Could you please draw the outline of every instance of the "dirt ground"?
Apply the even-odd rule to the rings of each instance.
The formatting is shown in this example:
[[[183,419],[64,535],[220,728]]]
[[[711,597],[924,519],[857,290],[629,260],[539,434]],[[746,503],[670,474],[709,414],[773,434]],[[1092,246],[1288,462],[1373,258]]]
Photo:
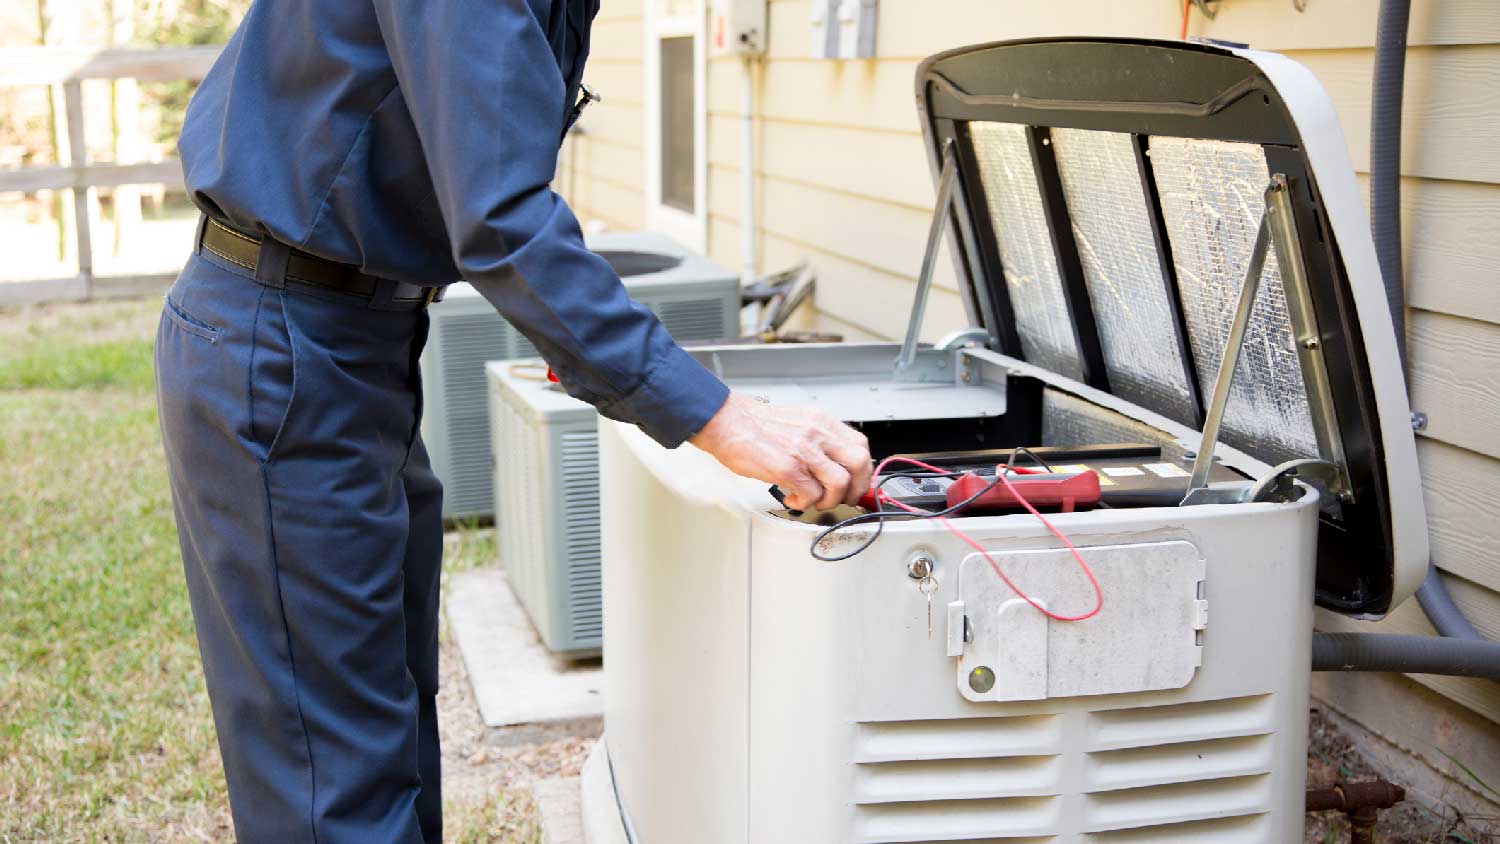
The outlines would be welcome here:
[[[484,725],[457,646],[445,630],[441,656],[441,688],[438,698],[443,764],[446,840],[463,844],[494,842],[498,844],[531,844],[540,840],[540,829],[530,786],[540,779],[577,776],[599,732],[598,721],[567,723],[543,728],[529,727],[496,730]]]

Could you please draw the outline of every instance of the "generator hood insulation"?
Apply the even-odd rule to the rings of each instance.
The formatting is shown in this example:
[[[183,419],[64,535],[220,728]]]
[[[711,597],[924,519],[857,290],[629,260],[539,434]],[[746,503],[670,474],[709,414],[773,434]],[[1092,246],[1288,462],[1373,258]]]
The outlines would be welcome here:
[[[958,166],[947,231],[968,314],[991,350],[1051,373],[1050,384],[1081,396],[1110,395],[1125,414],[1143,410],[1196,431],[1204,428],[1237,308],[1272,192],[1284,191],[1281,214],[1294,218],[1267,251],[1222,415],[1219,442],[1267,466],[1318,458],[1338,468],[1334,492],[1320,519],[1316,602],[1331,610],[1362,617],[1381,616],[1413,593],[1427,568],[1427,536],[1407,394],[1368,221],[1333,106],[1310,71],[1278,55],[1187,43],[1104,39],[1060,39],[997,43],[952,51],[929,58],[918,69],[916,94],[935,179],[947,154]]]

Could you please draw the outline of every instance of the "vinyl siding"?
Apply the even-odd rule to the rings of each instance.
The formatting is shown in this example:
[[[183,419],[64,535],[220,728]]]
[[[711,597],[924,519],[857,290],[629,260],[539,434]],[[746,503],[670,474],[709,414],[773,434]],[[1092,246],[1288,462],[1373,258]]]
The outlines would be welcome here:
[[[807,0],[772,0],[770,56],[757,70],[757,241],[763,268],[779,268],[807,256],[819,265],[819,289],[808,324],[853,338],[898,337],[903,330],[933,200],[932,180],[914,109],[913,80],[916,64],[928,54],[982,41],[1076,33],[1175,38],[1180,7],[1164,0],[1087,0],[1065,5],[984,0],[882,0],[876,60],[839,62],[810,59]],[[1433,551],[1459,602],[1487,635],[1500,638],[1500,305],[1494,276],[1500,271],[1500,16],[1491,0],[1415,0],[1412,11],[1403,144],[1403,195],[1413,404],[1431,419],[1418,441]],[[1376,3],[1371,0],[1314,0],[1299,14],[1289,0],[1230,0],[1211,23],[1194,10],[1191,32],[1287,53],[1313,70],[1335,102],[1357,170],[1368,169],[1370,86]],[[576,196],[581,216],[619,227],[639,226],[644,217],[640,2],[606,4],[591,80],[620,99],[589,115]],[[718,57],[708,67],[709,252],[726,266],[740,265],[740,62]],[[1419,682],[1492,721],[1500,721],[1500,685],[1450,678],[1414,677]],[[966,323],[945,254],[923,334],[930,339]],[[1320,613],[1319,624],[1329,630],[1430,632],[1414,600],[1383,622],[1371,624]],[[1336,681],[1321,685],[1336,707],[1343,687]]]

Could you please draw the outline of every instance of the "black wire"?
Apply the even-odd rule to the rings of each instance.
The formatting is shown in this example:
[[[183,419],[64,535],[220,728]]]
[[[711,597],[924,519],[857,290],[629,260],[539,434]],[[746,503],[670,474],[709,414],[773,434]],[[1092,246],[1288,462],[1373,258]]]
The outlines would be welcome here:
[[[860,514],[841,521],[821,532],[811,543],[810,554],[814,559],[825,562],[837,562],[847,560],[865,551],[881,536],[886,521],[892,519],[912,520],[936,518],[953,514],[964,509],[1002,482],[1003,473],[997,472],[996,477],[980,490],[959,503],[942,510],[923,513],[913,513],[903,510],[893,511],[883,509],[884,504],[879,495],[880,489],[888,482],[897,477],[960,477],[963,473],[951,472],[935,473],[926,472],[893,474],[883,477],[875,489],[876,511]],[[818,546],[824,539],[841,530],[872,521],[876,523],[876,529],[865,541],[849,552],[838,556],[825,556],[819,553]]]
[[[1014,468],[1015,460],[1018,455],[1023,454],[1029,457],[1043,469],[1049,473],[1053,472],[1052,468],[1027,448],[1023,447],[1013,449],[1006,465],[1008,471]]]
[[[1003,472],[997,470],[996,477],[983,488],[963,501],[944,510],[925,513],[913,513],[903,510],[886,510],[879,493],[886,483],[896,478],[959,477],[968,473],[953,472],[908,471],[889,474],[883,477],[874,489],[877,510],[845,519],[829,527],[813,539],[809,553],[814,559],[825,562],[837,562],[847,560],[867,550],[882,534],[886,521],[892,519],[912,520],[931,519],[953,514],[965,508],[991,490],[1001,482],[1002,476],[1013,471],[1017,456],[1025,455],[1047,472],[1052,473],[1052,468],[1026,447],[1019,447],[1012,450]],[[825,556],[819,553],[818,546],[825,539],[840,530],[872,521],[876,522],[876,529],[865,541],[851,551],[839,556]]]

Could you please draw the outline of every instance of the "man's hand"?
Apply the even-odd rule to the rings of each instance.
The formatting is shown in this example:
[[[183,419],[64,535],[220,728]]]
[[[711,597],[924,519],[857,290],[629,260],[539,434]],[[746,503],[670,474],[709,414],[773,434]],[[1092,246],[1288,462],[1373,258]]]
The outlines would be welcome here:
[[[818,409],[774,406],[734,393],[690,442],[713,456],[734,473],[776,484],[787,493],[785,503],[789,509],[829,509],[841,503],[854,504],[868,490],[873,469],[866,437]]]

